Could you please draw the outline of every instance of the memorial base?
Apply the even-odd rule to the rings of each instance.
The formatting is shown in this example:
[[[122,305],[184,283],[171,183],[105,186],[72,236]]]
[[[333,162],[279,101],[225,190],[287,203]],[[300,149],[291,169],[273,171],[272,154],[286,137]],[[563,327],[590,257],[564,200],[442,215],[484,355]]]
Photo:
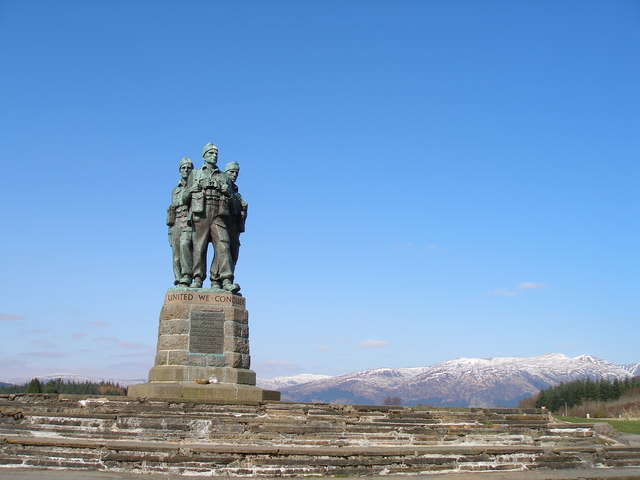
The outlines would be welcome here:
[[[176,288],[168,290],[160,315],[155,366],[149,371],[149,383],[130,386],[127,394],[134,397],[199,399],[217,401],[243,401],[280,400],[280,392],[261,389],[255,386],[257,376],[250,368],[248,313],[245,307],[246,298],[212,289],[192,289]]]
[[[130,386],[128,390],[128,396],[140,398],[201,400],[217,402],[243,402],[280,401],[280,392],[262,389],[252,385],[232,384],[224,384],[224,383],[201,385],[191,382],[155,382]]]

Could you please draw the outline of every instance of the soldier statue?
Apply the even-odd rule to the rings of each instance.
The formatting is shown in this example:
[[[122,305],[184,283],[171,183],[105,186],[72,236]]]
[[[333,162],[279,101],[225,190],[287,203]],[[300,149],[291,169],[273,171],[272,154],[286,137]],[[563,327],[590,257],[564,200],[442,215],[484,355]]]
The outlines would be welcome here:
[[[229,163],[225,167],[225,171],[229,176],[231,183],[231,194],[229,207],[230,211],[228,230],[230,242],[230,250],[232,261],[232,267],[235,273],[235,267],[237,263],[238,259],[240,244],[240,234],[245,231],[245,223],[248,209],[248,205],[239,193],[236,183],[239,173],[239,163],[234,161]]]
[[[189,218],[189,210],[183,198],[187,180],[193,168],[193,164],[188,157],[183,157],[179,163],[179,170],[181,178],[178,184],[172,191],[172,200],[167,212],[167,224],[169,227],[169,242],[172,249],[174,280],[174,285],[185,287],[189,287],[192,281],[193,251],[192,244],[192,229]]]
[[[183,200],[190,208],[190,215],[193,228],[193,279],[191,287],[201,289],[206,275],[207,252],[208,244],[213,243],[214,255],[210,270],[211,287],[232,293],[236,293],[240,290],[240,286],[234,283],[234,278],[228,230],[229,214],[229,203],[232,192],[232,184],[227,174],[217,168],[218,148],[210,142],[203,147],[202,154],[204,161],[202,168],[193,170],[189,176],[183,195]]]

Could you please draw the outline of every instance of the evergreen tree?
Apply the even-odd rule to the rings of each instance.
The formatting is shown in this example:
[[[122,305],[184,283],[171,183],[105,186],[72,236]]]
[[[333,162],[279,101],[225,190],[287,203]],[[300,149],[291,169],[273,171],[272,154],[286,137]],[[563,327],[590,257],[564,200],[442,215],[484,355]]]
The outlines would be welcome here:
[[[622,385],[620,381],[621,380],[615,379],[612,384],[612,399],[617,399],[618,397],[619,399],[622,394]]]
[[[50,380],[44,385],[43,389],[43,393],[60,393],[60,385],[61,381],[62,380],[59,379],[55,380]]]
[[[42,387],[40,382],[38,378],[34,378],[28,384],[26,392],[29,393],[41,393],[42,391]]]
[[[625,393],[635,388],[640,388],[640,377],[635,377],[622,380],[616,379],[612,381],[601,379],[597,381],[590,379],[581,379],[567,383],[561,383],[555,386],[541,391],[538,395],[535,405],[538,408],[545,406],[551,411],[560,411],[565,407],[565,403],[568,408],[579,405],[585,400],[601,401],[610,401],[619,399]]]
[[[584,398],[596,401],[600,399],[600,392],[597,383],[590,379],[588,379],[585,384],[585,389]]]

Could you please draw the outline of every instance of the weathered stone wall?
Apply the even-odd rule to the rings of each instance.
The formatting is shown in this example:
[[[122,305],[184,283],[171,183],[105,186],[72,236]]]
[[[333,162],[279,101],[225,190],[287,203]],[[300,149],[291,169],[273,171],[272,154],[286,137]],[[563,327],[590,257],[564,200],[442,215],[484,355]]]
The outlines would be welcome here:
[[[640,465],[640,449],[621,445],[605,445],[597,438],[591,425],[553,424],[545,412],[538,410],[512,409],[450,409],[423,407],[360,406],[271,402],[218,403],[138,400],[129,398],[94,399],[66,396],[0,396],[0,466],[33,466],[83,469],[212,475],[281,476],[304,475],[360,475],[533,469],[538,468],[571,468]]]

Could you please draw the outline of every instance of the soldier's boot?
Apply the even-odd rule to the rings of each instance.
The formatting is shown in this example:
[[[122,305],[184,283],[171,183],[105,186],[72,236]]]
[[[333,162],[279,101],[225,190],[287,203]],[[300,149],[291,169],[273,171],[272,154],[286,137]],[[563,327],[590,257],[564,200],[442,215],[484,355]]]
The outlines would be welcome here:
[[[191,288],[202,288],[203,281],[202,280],[200,277],[194,277],[194,278],[191,284]]]
[[[237,284],[232,283],[229,279],[224,279],[223,282],[222,289],[234,294],[240,291],[240,286]]]
[[[214,289],[220,289],[222,288],[220,282],[215,280],[211,280],[211,288]]]
[[[192,282],[190,276],[186,275],[179,280],[179,281],[178,285],[180,286],[189,287],[190,286]]]

